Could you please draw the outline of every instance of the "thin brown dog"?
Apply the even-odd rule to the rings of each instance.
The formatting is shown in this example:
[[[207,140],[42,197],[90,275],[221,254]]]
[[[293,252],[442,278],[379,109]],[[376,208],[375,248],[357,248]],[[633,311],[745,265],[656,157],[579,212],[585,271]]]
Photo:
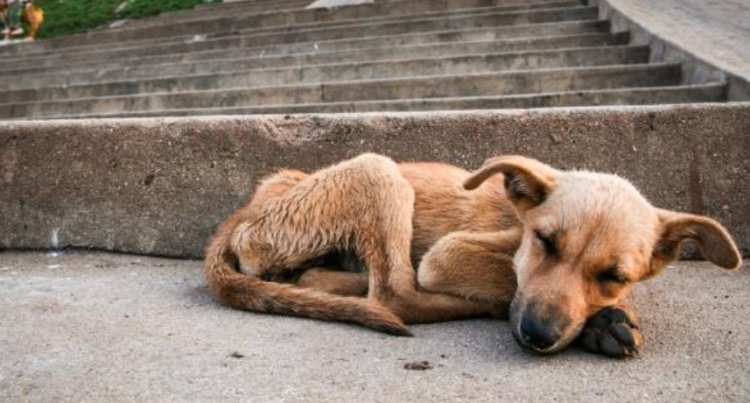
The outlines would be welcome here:
[[[560,171],[535,160],[518,156],[504,156],[490,159],[473,174],[451,165],[435,163],[396,163],[382,155],[365,154],[310,174],[286,169],[263,180],[249,202],[222,223],[206,249],[204,273],[216,298],[237,309],[359,323],[374,329],[400,335],[411,335],[404,323],[425,323],[480,316],[510,317],[515,338],[522,346],[544,353],[557,352],[579,336],[584,348],[609,356],[634,355],[642,343],[635,314],[622,301],[634,282],[653,276],[679,255],[681,241],[693,238],[708,260],[727,269],[737,269],[741,263],[739,252],[725,228],[710,218],[653,208],[629,182],[616,176],[582,171]]]

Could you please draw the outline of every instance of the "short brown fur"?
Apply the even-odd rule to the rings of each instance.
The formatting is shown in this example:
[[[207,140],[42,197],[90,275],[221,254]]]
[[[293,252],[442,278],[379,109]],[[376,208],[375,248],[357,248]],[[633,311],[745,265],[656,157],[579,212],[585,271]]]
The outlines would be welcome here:
[[[249,202],[223,222],[207,246],[204,273],[216,298],[237,309],[352,322],[398,335],[410,335],[404,323],[421,323],[491,315],[511,318],[518,343],[541,352],[556,352],[570,343],[582,330],[587,320],[606,307],[621,307],[635,324],[635,315],[622,301],[634,282],[654,275],[678,256],[680,243],[685,239],[694,239],[709,260],[731,270],[740,266],[739,252],[725,229],[712,219],[652,208],[628,182],[615,176],[586,172],[562,172],[530,158],[510,155],[491,159],[473,173],[443,163],[395,163],[382,155],[366,154],[310,174],[289,169],[264,179]],[[344,267],[319,266],[318,258],[341,250],[355,254],[367,270],[351,273]],[[638,348],[643,341],[634,323],[632,331]]]

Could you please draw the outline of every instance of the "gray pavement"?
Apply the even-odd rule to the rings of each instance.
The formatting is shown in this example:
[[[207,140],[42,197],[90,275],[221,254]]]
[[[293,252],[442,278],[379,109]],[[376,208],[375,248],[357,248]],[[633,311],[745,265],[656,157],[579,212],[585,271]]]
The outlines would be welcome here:
[[[747,320],[750,303],[750,270],[728,273],[704,263],[681,263],[636,289],[633,303],[642,316],[647,344],[638,358],[621,361],[601,358],[573,348],[550,358],[522,352],[512,339],[506,321],[474,320],[413,327],[416,338],[391,337],[354,326],[234,311],[218,305],[207,294],[198,262],[98,253],[67,252],[56,256],[38,253],[0,253],[0,402],[29,401],[385,401],[747,401],[750,396],[750,324]],[[403,369],[408,362],[428,361],[433,368],[422,371]]]
[[[655,35],[664,39],[710,63],[750,81],[750,0],[606,0],[610,4],[639,24],[645,27]]]

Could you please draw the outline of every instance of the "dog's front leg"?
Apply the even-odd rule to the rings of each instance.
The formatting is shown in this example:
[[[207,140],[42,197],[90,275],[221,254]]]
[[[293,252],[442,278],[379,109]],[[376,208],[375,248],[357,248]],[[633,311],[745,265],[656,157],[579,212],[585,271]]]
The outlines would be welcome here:
[[[639,318],[632,308],[624,303],[602,309],[588,319],[581,334],[578,339],[580,345],[586,350],[594,353],[612,357],[628,357],[637,355],[644,341],[643,336],[639,328]]]
[[[516,228],[494,232],[473,232],[459,231],[446,235],[433,245],[423,258],[418,269],[418,282],[420,287],[429,291],[459,297],[467,300],[487,303],[488,311],[495,317],[508,318],[508,307],[516,291],[516,281],[512,266],[512,259],[521,237],[521,230]]]

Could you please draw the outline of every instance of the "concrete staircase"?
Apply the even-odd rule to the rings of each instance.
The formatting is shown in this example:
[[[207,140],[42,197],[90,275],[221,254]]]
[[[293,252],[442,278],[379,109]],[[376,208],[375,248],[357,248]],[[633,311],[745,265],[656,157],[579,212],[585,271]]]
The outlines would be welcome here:
[[[612,33],[609,21],[599,19],[598,9],[579,1],[533,0],[390,0],[329,10],[305,10],[308,0],[259,0],[234,2],[127,23],[124,27],[14,47],[0,47],[0,118],[13,119],[166,116],[221,114],[318,113],[548,107],[552,106],[726,102],[727,90],[723,81],[692,83],[683,77],[681,64],[651,62],[648,46],[630,45],[628,33]]]

